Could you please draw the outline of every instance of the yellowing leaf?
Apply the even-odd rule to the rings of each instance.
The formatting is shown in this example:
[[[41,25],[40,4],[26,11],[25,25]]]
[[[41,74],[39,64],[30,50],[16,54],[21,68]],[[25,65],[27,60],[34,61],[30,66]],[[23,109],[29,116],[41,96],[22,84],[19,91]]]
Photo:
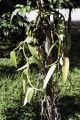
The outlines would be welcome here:
[[[24,79],[22,80],[23,88],[23,94],[25,94],[26,90],[26,80]]]
[[[68,75],[69,69],[69,58],[67,57],[65,57],[63,61],[62,72],[62,83],[64,84],[66,81]]]
[[[34,92],[34,89],[29,87],[27,90],[24,101],[24,105],[22,106],[24,106],[28,103],[30,103],[32,97]]]
[[[48,83],[52,75],[56,68],[56,64],[53,64],[50,68],[46,76],[44,81],[43,88],[46,89]]]
[[[38,52],[35,47],[32,46],[28,44],[28,49],[29,47],[30,52],[32,55],[33,56],[37,57],[38,59]]]
[[[10,56],[11,61],[13,66],[16,67],[17,67],[16,55],[15,51],[11,51]]]

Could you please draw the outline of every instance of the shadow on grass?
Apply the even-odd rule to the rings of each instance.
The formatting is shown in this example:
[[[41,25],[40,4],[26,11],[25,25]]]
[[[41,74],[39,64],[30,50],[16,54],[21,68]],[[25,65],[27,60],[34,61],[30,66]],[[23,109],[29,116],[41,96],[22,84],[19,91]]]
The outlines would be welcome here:
[[[78,97],[74,96],[65,96],[63,97],[58,100],[57,107],[59,109],[59,113],[61,116],[61,120],[69,120],[69,118],[72,118],[70,120],[80,120],[80,116],[78,116],[78,113],[80,115],[80,97],[76,96]]]
[[[6,66],[2,65],[0,67],[0,73],[3,77],[3,75],[6,76],[10,75],[10,76],[14,74],[14,76],[17,72],[16,73],[16,68],[11,66],[5,65]]]
[[[41,109],[39,102],[34,102],[30,105],[26,105],[24,108],[21,104],[17,105],[19,106],[15,108],[9,108],[4,111],[5,117],[6,115],[6,120],[15,120],[13,119],[18,120],[41,120],[40,117],[40,107]],[[80,117],[78,117],[78,114],[80,114],[80,98],[75,96],[66,96],[62,97],[59,99],[57,104],[58,112],[59,113],[61,117],[60,119],[55,119],[58,120],[70,120],[68,119],[73,120],[80,120]]]
[[[21,103],[15,108],[8,108],[3,111],[3,115],[6,116],[6,120],[40,120],[40,107],[39,103],[35,102],[33,102],[32,105],[27,105],[23,107]],[[19,103],[19,102],[18,101],[18,103]]]

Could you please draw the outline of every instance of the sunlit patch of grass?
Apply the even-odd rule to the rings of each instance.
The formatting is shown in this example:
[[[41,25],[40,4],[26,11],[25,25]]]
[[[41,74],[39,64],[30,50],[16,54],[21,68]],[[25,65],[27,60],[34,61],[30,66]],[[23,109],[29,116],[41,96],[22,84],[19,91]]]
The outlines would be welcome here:
[[[32,113],[32,110],[34,106],[31,102],[31,106],[28,105],[29,108],[30,106],[30,110],[25,107],[23,109],[23,104],[21,102],[21,92],[22,88],[21,83],[21,73],[16,72],[16,69],[13,67],[12,66],[11,62],[9,58],[4,58],[6,59],[0,59],[0,120],[12,120],[11,116],[12,118],[13,116],[13,120],[14,119],[25,120],[27,115],[27,120],[34,119],[29,117],[33,116],[31,117],[35,116],[33,114],[35,113]],[[67,96],[65,95],[75,96],[79,96],[80,94],[80,70],[79,68],[75,68],[71,70],[70,70],[68,78],[65,84],[61,88],[61,96]],[[37,80],[38,81],[39,79],[42,80],[42,84],[43,82],[43,78],[44,76],[37,75],[39,76]],[[68,120],[78,120],[75,118],[71,118]],[[18,118],[16,119],[16,115],[18,115]],[[31,77],[34,78],[34,82],[35,81],[35,77]],[[79,113],[77,116],[79,116],[80,117]],[[4,111],[6,111],[6,115],[5,113]],[[8,111],[10,110],[11,112]],[[36,105],[35,107],[37,107]],[[14,112],[14,116],[13,114]]]
[[[4,58],[0,58],[0,68],[2,64],[2,66],[6,66],[4,65],[8,66],[6,65],[11,66],[11,60],[8,58],[2,59]]]

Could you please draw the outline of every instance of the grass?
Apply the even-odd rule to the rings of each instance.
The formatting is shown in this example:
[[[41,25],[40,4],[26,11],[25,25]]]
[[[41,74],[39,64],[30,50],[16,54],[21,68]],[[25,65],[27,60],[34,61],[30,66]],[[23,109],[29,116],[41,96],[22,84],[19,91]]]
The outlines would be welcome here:
[[[23,108],[23,106],[21,98],[21,91],[22,87],[21,86],[20,73],[17,73],[15,68],[13,67],[12,66],[12,65],[9,58],[1,58],[0,61],[0,120],[14,120],[12,119],[18,120],[37,120],[35,116],[35,113],[32,111],[38,112],[37,110],[37,106],[36,104],[38,103],[35,103],[34,107],[33,104],[32,103],[30,107],[28,104],[28,108],[26,107]],[[78,68],[73,68],[75,69],[70,70],[68,79],[66,83],[62,88],[62,90],[61,95],[64,96],[80,96],[80,69]],[[76,116],[79,116],[77,119],[75,118],[69,118],[69,120],[76,120],[80,119],[80,114],[79,113],[75,113],[79,115]],[[34,115],[34,119],[33,118]],[[33,105],[33,108],[32,107]]]
[[[20,75],[18,72],[17,74],[14,68],[13,68],[11,64],[10,59],[6,59],[8,58],[4,59],[0,59],[0,120],[3,120],[3,116],[4,118],[4,120],[5,120],[7,119],[2,114],[3,110],[5,110],[9,108],[14,108],[18,106],[20,98],[21,84],[20,79]]]
[[[61,103],[63,107],[62,110],[62,111],[66,111],[67,112],[63,115],[67,117],[64,118],[64,120],[68,119],[66,120],[80,120],[80,69],[76,67],[77,68],[75,68],[71,70],[70,71],[68,77],[68,78],[64,86],[62,86],[61,96],[64,96],[62,100],[62,103]]]
[[[23,107],[23,102],[22,91],[21,78],[20,80],[21,74],[21,73],[15,71],[17,70],[13,67],[9,58],[1,58],[0,61],[0,120],[26,120],[27,117],[27,120],[32,120],[34,117],[34,120],[37,120],[36,116],[36,112],[37,114],[39,110],[37,109],[38,105],[37,104],[36,106],[37,102],[38,101],[34,102],[34,107],[32,107],[33,105],[33,103],[30,105]],[[35,114],[34,112],[35,110]]]

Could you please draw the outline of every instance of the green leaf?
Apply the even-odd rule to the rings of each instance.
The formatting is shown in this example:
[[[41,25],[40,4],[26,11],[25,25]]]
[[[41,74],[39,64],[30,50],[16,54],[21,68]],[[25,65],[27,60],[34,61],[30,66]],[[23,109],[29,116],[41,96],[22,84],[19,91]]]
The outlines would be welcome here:
[[[37,59],[38,57],[38,52],[35,47],[32,46],[28,44],[28,49],[29,47],[30,53],[31,53],[33,57],[34,55]]]
[[[18,4],[17,3],[16,8],[23,8],[25,6]]]
[[[25,73],[24,74],[24,70],[21,75],[22,85],[23,90],[23,94],[27,93],[26,92],[27,82],[27,77]]]
[[[26,90],[26,80],[24,79],[22,80],[23,90],[23,94],[25,94]]]
[[[26,43],[31,43],[33,40],[33,38],[28,36],[25,40]]]
[[[53,64],[50,68],[46,76],[44,81],[43,88],[46,89],[48,83],[52,75],[56,68],[56,64]]]
[[[34,90],[34,89],[29,87],[27,90],[24,101],[24,105],[22,106],[25,106],[28,102],[29,104],[33,96]]]
[[[10,56],[11,61],[13,66],[16,67],[17,67],[16,55],[15,51],[11,51]]]
[[[11,22],[13,18],[13,17],[17,15],[17,14],[20,10],[20,8],[16,8],[18,9],[15,9],[11,16]]]
[[[42,62],[40,60],[33,56],[32,55],[29,59],[31,63],[35,63],[36,64],[40,67],[42,68],[43,66]]]
[[[63,41],[64,35],[65,34],[60,34],[59,37],[60,40]]]
[[[62,69],[62,83],[63,85],[66,81],[68,76],[69,70],[69,58],[68,57],[64,57],[64,59]]]
[[[29,71],[29,67],[25,70],[25,74],[27,75],[27,80],[29,84],[33,89],[34,87],[31,82],[30,77],[31,76]]]

